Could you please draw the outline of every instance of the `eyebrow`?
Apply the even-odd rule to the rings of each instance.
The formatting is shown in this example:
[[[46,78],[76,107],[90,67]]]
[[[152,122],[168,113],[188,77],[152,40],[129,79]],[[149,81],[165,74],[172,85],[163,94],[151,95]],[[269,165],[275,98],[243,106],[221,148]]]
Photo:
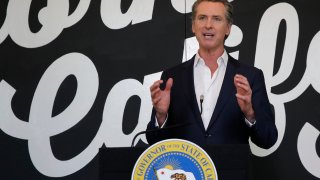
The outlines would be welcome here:
[[[219,15],[210,15],[202,14],[198,14],[197,17],[205,16],[208,17],[213,17],[218,18],[216,17],[223,18],[223,16]]]

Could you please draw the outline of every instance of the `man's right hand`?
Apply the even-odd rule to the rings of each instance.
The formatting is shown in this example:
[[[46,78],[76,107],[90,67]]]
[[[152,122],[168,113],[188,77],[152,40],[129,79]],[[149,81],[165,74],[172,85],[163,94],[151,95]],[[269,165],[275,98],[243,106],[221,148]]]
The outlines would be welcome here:
[[[161,91],[160,86],[163,82],[163,80],[159,80],[153,83],[153,84],[150,88],[151,96],[154,109],[155,107],[156,113],[156,117],[158,121],[159,127],[161,127],[165,121],[170,103],[170,96],[171,88],[173,84],[173,79],[171,78],[169,78],[166,83],[166,86],[164,90],[162,90]]]

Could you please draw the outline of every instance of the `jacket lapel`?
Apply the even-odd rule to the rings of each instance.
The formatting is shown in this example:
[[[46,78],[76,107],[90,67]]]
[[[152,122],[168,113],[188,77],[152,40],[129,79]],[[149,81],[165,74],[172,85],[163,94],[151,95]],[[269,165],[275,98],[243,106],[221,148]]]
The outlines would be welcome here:
[[[233,80],[236,73],[236,67],[235,62],[238,61],[234,59],[230,56],[227,58],[229,58],[225,75],[222,86],[220,92],[217,102],[217,103],[212,116],[209,124],[208,129],[211,128],[211,127],[218,118],[225,105],[228,101],[230,97],[235,96],[236,91],[235,90],[234,84],[234,80]]]
[[[196,123],[204,132],[205,130],[202,120],[199,108],[198,107],[197,100],[195,92],[194,81],[194,75],[193,68],[195,56],[193,58],[185,63],[181,74],[181,78],[183,83],[183,89],[184,95],[187,99],[191,110],[192,110],[192,114],[194,115],[194,119],[196,119]]]

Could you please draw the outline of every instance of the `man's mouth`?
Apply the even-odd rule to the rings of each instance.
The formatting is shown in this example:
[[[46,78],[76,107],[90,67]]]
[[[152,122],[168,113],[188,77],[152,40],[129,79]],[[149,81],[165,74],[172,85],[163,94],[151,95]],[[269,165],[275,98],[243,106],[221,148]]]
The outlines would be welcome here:
[[[203,36],[207,39],[213,38],[214,34],[212,33],[204,33]]]

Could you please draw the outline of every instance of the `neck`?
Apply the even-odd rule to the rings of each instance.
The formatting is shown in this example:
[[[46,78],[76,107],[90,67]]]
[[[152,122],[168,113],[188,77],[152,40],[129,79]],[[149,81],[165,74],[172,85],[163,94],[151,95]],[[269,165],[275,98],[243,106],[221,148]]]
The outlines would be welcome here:
[[[205,49],[201,48],[199,49],[199,53],[200,57],[204,60],[205,63],[209,68],[211,72],[211,77],[218,67],[218,62],[217,62],[219,57],[222,56],[222,55],[224,51],[224,47],[222,46],[221,48],[217,48],[216,50]]]
[[[217,60],[224,52],[224,48],[223,47],[216,50],[201,49],[200,47],[199,52],[200,57],[204,60],[207,66],[212,67],[217,65]]]

